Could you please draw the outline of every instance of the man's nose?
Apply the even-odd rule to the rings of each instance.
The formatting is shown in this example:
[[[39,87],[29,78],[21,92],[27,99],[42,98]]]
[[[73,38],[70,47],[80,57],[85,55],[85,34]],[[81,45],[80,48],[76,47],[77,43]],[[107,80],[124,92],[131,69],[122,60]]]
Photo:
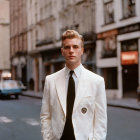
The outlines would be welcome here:
[[[73,52],[73,47],[70,47],[70,52]]]

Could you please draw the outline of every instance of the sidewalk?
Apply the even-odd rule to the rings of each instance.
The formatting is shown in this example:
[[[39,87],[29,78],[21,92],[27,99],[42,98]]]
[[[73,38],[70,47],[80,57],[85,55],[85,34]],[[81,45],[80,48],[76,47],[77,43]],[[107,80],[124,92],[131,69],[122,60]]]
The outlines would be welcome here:
[[[26,96],[35,98],[42,99],[43,93],[41,92],[37,92],[29,90],[25,91],[22,91],[22,95],[21,93],[22,96]]]
[[[125,98],[121,99],[108,99],[107,103],[109,107],[110,106],[117,107],[130,109],[135,110],[136,110],[140,111],[140,105],[138,104],[136,99],[134,98]],[[35,98],[42,99],[43,93],[41,92],[36,92],[28,90],[29,91],[23,91],[21,95],[24,96],[32,97]]]
[[[135,110],[139,110],[140,112],[140,104],[137,103],[137,99],[135,98],[124,98],[122,99],[109,99],[107,102],[108,106],[120,107],[123,108]]]

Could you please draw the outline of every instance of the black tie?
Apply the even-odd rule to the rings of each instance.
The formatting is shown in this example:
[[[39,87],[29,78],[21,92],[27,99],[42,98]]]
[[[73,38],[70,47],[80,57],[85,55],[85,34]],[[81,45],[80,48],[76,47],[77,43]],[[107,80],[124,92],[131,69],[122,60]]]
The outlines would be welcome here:
[[[70,71],[69,83],[68,84],[67,99],[67,110],[66,117],[66,121],[62,137],[61,136],[61,140],[75,140],[74,132],[72,122],[72,114],[73,108],[75,97],[75,83],[73,78],[72,75],[74,72],[75,71]]]

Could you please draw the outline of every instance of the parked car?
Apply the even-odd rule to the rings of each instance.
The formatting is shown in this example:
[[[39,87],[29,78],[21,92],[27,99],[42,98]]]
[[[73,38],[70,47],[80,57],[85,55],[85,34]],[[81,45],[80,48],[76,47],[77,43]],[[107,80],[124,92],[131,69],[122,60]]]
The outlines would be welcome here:
[[[0,95],[3,96],[8,96],[6,97],[10,96],[9,97],[13,95],[14,95],[17,100],[20,93],[21,94],[22,91],[18,84],[16,80],[1,80],[0,83]]]
[[[23,81],[17,81],[18,85],[21,89],[22,91],[26,91],[27,89],[27,87],[21,82]]]

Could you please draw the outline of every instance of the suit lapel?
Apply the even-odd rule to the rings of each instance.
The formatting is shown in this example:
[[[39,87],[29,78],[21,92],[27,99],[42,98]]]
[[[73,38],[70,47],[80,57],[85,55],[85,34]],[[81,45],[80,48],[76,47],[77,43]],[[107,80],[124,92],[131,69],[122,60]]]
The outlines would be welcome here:
[[[63,69],[59,75],[59,77],[57,79],[56,84],[56,88],[59,100],[63,109],[65,115],[66,117],[66,90],[65,87],[66,87],[65,83],[66,85],[65,80],[65,69]]]
[[[87,80],[88,80],[86,76],[86,69],[83,67],[79,81],[77,89],[76,94],[74,105],[73,111],[75,110],[82,98],[88,96],[92,96],[87,94],[90,92],[87,92],[88,83]],[[59,74],[59,75],[56,81],[56,88],[59,100],[61,105],[63,109],[63,111],[66,117],[66,91],[65,87],[66,89],[65,74],[65,67]]]
[[[76,93],[76,96],[73,110],[74,111],[79,103],[82,97],[83,98],[85,95],[86,97],[88,93],[86,91],[88,86],[87,85],[88,82],[85,81],[87,80],[86,75],[85,68],[83,68],[81,74],[78,85]]]

